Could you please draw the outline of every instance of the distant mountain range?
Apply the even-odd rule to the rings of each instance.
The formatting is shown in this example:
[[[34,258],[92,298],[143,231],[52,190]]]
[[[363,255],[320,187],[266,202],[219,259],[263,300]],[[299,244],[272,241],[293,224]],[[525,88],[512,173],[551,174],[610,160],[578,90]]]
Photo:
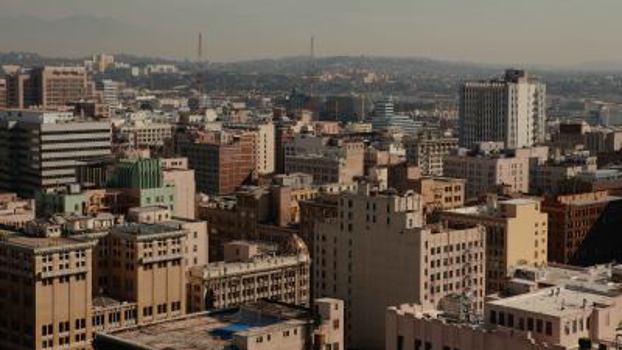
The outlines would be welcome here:
[[[242,74],[271,74],[302,75],[320,71],[324,72],[341,71],[348,69],[372,70],[378,72],[399,75],[432,77],[437,74],[447,77],[469,78],[474,77],[489,77],[501,74],[505,68],[513,68],[526,69],[540,75],[555,75],[573,73],[622,73],[622,63],[612,62],[597,62],[587,63],[564,69],[552,67],[535,66],[529,67],[510,67],[499,64],[480,64],[476,63],[448,61],[425,58],[405,58],[366,56],[342,56],[320,57],[313,59],[305,56],[250,60],[234,62],[218,62],[208,63],[209,70],[217,72],[228,72]],[[26,66],[33,66],[45,64],[81,64],[86,57],[48,57],[32,52],[0,52],[0,64],[18,64]],[[172,63],[193,71],[199,67],[194,61],[182,60],[173,58],[140,56],[125,54],[114,54],[117,61],[140,65],[155,63]],[[0,31],[5,25],[0,18]]]

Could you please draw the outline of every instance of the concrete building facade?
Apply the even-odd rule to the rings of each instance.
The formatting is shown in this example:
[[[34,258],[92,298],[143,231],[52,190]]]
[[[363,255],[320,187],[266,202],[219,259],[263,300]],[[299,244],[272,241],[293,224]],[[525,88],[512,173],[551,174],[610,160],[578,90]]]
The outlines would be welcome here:
[[[228,243],[225,247],[225,260],[191,268],[189,276],[189,310],[194,312],[217,309],[224,309],[238,306],[265,298],[298,305],[309,305],[310,263],[310,258],[305,246],[304,251],[285,254],[262,254],[261,250],[251,242],[235,241]]]
[[[503,142],[506,148],[511,149],[528,147],[545,142],[546,126],[545,122],[546,100],[546,86],[523,71],[515,70],[507,70],[503,78],[489,81],[469,82],[464,83],[460,90],[459,114],[460,122],[460,146],[470,148],[476,143],[488,141]]]
[[[512,193],[528,193],[529,189],[529,158],[513,156],[506,156],[501,154],[479,155],[474,156],[462,154],[454,154],[446,157],[444,163],[444,176],[454,178],[466,179],[466,201],[478,198],[491,191],[495,191],[500,185]]]
[[[90,160],[104,158],[111,155],[111,128],[109,122],[92,121],[76,118],[71,113],[17,110],[8,110],[0,113],[0,150],[0,185],[3,189],[15,192],[22,196],[33,197],[37,192],[62,187],[77,182],[76,170],[79,165]]]
[[[607,191],[598,191],[546,197],[542,204],[542,211],[546,212],[549,218],[548,245],[549,260],[553,262],[586,266],[621,259],[621,254],[618,245],[621,241],[617,233],[622,222],[622,198],[608,195]]]
[[[441,220],[456,224],[477,224],[486,227],[486,293],[490,294],[504,290],[512,268],[518,265],[543,266],[547,263],[548,227],[548,215],[542,211],[540,200],[524,198],[504,200],[498,200],[493,196],[485,205],[460,208],[444,211],[441,215]]]
[[[366,188],[355,194],[344,194],[339,197],[338,217],[317,222],[314,240],[313,259],[314,295],[340,298],[344,300],[346,309],[346,347],[360,349],[381,349],[384,344],[384,309],[398,300],[414,300],[431,305],[443,303],[447,297],[456,294],[469,294],[468,308],[476,313],[482,311],[484,294],[485,233],[482,227],[468,226],[449,228],[437,226],[423,227],[423,213],[419,196],[411,191],[402,196],[386,193],[374,193]]]
[[[91,320],[92,310],[92,277],[91,264],[93,257],[93,243],[63,238],[29,237],[3,232],[0,241],[0,289],[4,292],[0,302],[3,311],[0,317],[0,347],[4,349],[37,350],[63,348],[74,349],[89,348],[93,332]]]
[[[403,141],[407,157],[409,164],[416,166],[420,169],[423,175],[430,176],[443,176],[443,164],[444,158],[454,150],[458,148],[458,139],[454,138],[446,138],[442,137],[438,138],[423,136],[408,138]]]

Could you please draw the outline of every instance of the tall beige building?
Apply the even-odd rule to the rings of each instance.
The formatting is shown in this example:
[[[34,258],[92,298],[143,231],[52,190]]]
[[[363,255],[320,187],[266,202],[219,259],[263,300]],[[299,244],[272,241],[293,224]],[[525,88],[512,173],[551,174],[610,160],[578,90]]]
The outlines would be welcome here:
[[[171,227],[171,229],[181,229],[186,233],[185,246],[183,250],[184,258],[184,265],[187,271],[196,266],[204,266],[209,262],[208,255],[209,250],[208,225],[206,221],[182,218],[174,216],[168,208],[159,206],[151,206],[149,207],[137,207],[129,209],[127,217],[128,221],[143,224],[160,224]]]
[[[30,237],[4,232],[0,238],[0,289],[2,293],[0,300],[0,348],[9,350],[34,349],[89,349],[93,331],[91,321],[92,307],[92,278],[91,263],[94,243],[78,241],[64,238]]]
[[[346,347],[360,349],[382,349],[384,345],[384,315],[386,307],[398,302],[414,301],[436,306],[457,295],[466,296],[468,309],[476,313],[481,311],[483,306],[484,286],[485,233],[482,227],[469,225],[453,228],[434,226],[423,227],[423,218],[421,198],[411,190],[402,196],[391,193],[375,192],[362,185],[359,193],[340,195],[337,218],[317,222],[314,239],[313,258],[314,293],[316,297],[327,296],[343,299],[346,305]]]
[[[507,278],[512,268],[518,265],[529,265],[537,267],[547,264],[547,243],[548,215],[541,211],[540,203],[538,199],[523,198],[498,201],[492,194],[486,204],[449,210],[441,213],[441,219],[454,224],[477,224],[485,226],[487,234],[486,241],[486,290],[487,294],[502,291],[506,286]]]
[[[160,160],[162,165],[163,180],[168,183],[173,183],[175,188],[174,201],[174,208],[173,215],[177,217],[189,219],[194,219],[196,203],[195,198],[196,192],[195,171],[189,168],[187,158],[164,158]]]
[[[136,303],[137,315],[137,324],[166,319],[184,314],[186,302],[186,284],[184,260],[184,250],[187,233],[182,229],[160,224],[125,224],[113,228],[107,238],[99,244],[105,244],[100,249],[107,251],[106,266],[107,274],[99,287],[107,295],[117,300],[132,302]]]

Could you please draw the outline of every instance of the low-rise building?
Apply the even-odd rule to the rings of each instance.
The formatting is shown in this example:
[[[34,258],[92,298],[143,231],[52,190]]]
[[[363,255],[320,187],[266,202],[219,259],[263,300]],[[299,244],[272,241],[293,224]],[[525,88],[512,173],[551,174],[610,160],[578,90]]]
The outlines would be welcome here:
[[[430,214],[438,211],[459,208],[464,205],[465,195],[465,180],[461,179],[442,177],[426,177],[415,180],[414,185],[414,190],[421,195],[426,213]]]
[[[315,184],[338,183],[352,183],[356,177],[364,175],[364,157],[365,149],[363,143],[359,142],[347,142],[342,140],[325,137],[317,137],[305,134],[303,135],[296,135],[294,139],[291,143],[286,145],[285,154],[285,167],[284,169],[286,173],[294,173],[298,172],[312,174]]]
[[[0,193],[0,226],[9,229],[18,229],[23,227],[28,222],[35,219],[35,201],[32,199],[21,199],[14,193]]]
[[[298,305],[308,305],[309,301],[310,267],[310,259],[306,246],[302,241],[298,240],[294,243],[300,245],[289,252],[280,253],[273,249],[263,249],[260,245],[251,242],[239,241],[228,243],[224,248],[226,260],[192,268],[189,275],[189,309],[194,312],[206,310],[229,308],[267,298]]]
[[[112,332],[98,332],[93,345],[99,350],[167,350],[172,348],[190,350],[224,350],[228,349],[251,350],[296,350],[319,349],[344,349],[343,340],[343,302],[335,299],[319,299],[315,301],[315,308],[311,309],[270,301],[260,301],[224,311],[197,313],[188,315],[172,320],[146,325],[130,327]]]

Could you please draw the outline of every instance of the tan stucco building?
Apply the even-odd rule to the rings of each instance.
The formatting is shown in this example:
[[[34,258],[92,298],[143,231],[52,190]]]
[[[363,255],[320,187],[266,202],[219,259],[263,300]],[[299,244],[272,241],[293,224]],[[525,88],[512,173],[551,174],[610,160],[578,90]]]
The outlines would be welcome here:
[[[547,262],[547,245],[548,215],[542,211],[539,199],[525,198],[498,200],[495,195],[490,195],[488,203],[481,205],[448,210],[441,213],[441,219],[454,224],[463,223],[482,225],[486,227],[486,245],[487,249],[486,260],[486,289],[487,295],[504,289],[508,274],[513,266],[519,265],[544,266]]]
[[[484,286],[485,233],[482,227],[467,225],[456,228],[436,226],[424,226],[421,197],[410,190],[402,196],[389,192],[378,192],[361,185],[359,193],[340,195],[338,203],[338,217],[317,221],[313,243],[313,273],[315,284],[313,288],[315,297],[325,296],[344,299],[346,307],[346,347],[361,349],[382,349],[384,344],[384,313],[387,306],[412,300],[431,305],[442,303],[446,297],[467,292],[472,298],[469,308],[477,312],[483,308]]]

